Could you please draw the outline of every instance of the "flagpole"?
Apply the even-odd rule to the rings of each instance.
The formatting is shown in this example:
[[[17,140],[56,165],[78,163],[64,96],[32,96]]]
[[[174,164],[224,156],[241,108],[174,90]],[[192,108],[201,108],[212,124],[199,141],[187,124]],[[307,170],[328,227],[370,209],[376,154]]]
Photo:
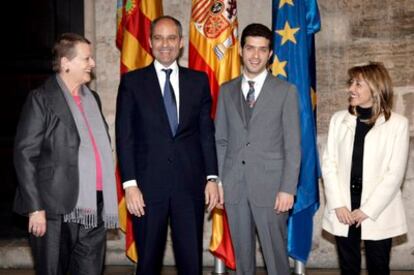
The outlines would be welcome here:
[[[214,257],[214,270],[212,274],[216,275],[221,274],[227,274],[225,265],[223,261],[216,257]]]
[[[294,270],[293,274],[296,275],[305,275],[305,264],[302,262],[298,260],[294,260]]]

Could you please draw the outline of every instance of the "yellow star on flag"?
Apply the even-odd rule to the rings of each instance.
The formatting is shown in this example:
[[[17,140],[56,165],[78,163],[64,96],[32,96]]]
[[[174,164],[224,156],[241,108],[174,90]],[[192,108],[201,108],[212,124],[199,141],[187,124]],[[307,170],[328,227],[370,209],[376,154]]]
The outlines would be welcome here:
[[[271,68],[272,72],[274,76],[283,75],[281,76],[287,77],[287,75],[285,69],[286,64],[287,66],[287,61],[279,61],[279,60],[276,54],[275,53],[274,58]]]
[[[288,5],[294,6],[293,1],[294,0],[280,0],[279,5],[279,9],[280,9],[286,4],[290,4]]]
[[[288,21],[286,21],[284,28],[285,29],[280,30],[276,30],[276,33],[282,36],[282,40],[281,45],[283,45],[289,40],[292,42],[296,44],[295,34],[301,29],[299,28],[291,28]]]

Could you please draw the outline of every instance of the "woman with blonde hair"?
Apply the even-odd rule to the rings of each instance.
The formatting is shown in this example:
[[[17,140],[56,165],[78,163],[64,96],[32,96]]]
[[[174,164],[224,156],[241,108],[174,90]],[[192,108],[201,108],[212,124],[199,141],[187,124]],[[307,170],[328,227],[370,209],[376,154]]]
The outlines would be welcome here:
[[[387,70],[382,63],[371,62],[367,64],[353,67],[348,70],[349,80],[348,92],[349,108],[334,114],[330,122],[327,145],[323,156],[322,167],[326,199],[326,204],[323,220],[323,229],[335,236],[340,264],[341,274],[360,274],[361,264],[360,240],[364,240],[367,268],[370,275],[390,274],[389,266],[392,238],[407,232],[406,220],[401,193],[401,187],[406,169],[409,141],[409,132],[408,119],[392,111],[393,95],[392,82]]]

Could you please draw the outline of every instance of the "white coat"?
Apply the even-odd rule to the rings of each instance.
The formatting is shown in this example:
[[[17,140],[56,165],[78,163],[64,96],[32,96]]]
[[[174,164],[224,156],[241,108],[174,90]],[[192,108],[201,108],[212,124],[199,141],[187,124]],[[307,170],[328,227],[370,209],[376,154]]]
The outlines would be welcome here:
[[[380,240],[400,235],[407,233],[407,227],[401,192],[401,186],[405,174],[408,156],[409,138],[408,119],[393,112],[387,122],[382,114],[365,137],[363,161],[363,179],[360,209],[369,217],[361,223],[361,240]],[[349,226],[344,224],[340,223],[335,213],[335,209],[344,206],[351,210],[350,179],[353,148],[357,117],[346,111],[339,111],[333,115],[330,124],[326,149],[323,155],[322,168],[326,199],[322,228],[335,236],[347,236]]]

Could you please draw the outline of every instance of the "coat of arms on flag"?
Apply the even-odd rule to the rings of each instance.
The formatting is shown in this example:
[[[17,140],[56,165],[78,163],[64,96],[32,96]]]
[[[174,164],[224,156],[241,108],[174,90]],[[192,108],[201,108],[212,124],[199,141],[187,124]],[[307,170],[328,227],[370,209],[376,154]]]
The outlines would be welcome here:
[[[229,48],[235,44],[237,35],[237,19],[236,15],[237,11],[237,7],[236,0],[198,0],[193,4],[192,13],[192,17],[193,23],[197,31],[203,36],[208,39],[217,40],[214,46],[214,52],[219,61],[223,58],[228,48]],[[226,34],[222,39],[221,35],[224,33]],[[229,32],[226,30],[233,30]]]

